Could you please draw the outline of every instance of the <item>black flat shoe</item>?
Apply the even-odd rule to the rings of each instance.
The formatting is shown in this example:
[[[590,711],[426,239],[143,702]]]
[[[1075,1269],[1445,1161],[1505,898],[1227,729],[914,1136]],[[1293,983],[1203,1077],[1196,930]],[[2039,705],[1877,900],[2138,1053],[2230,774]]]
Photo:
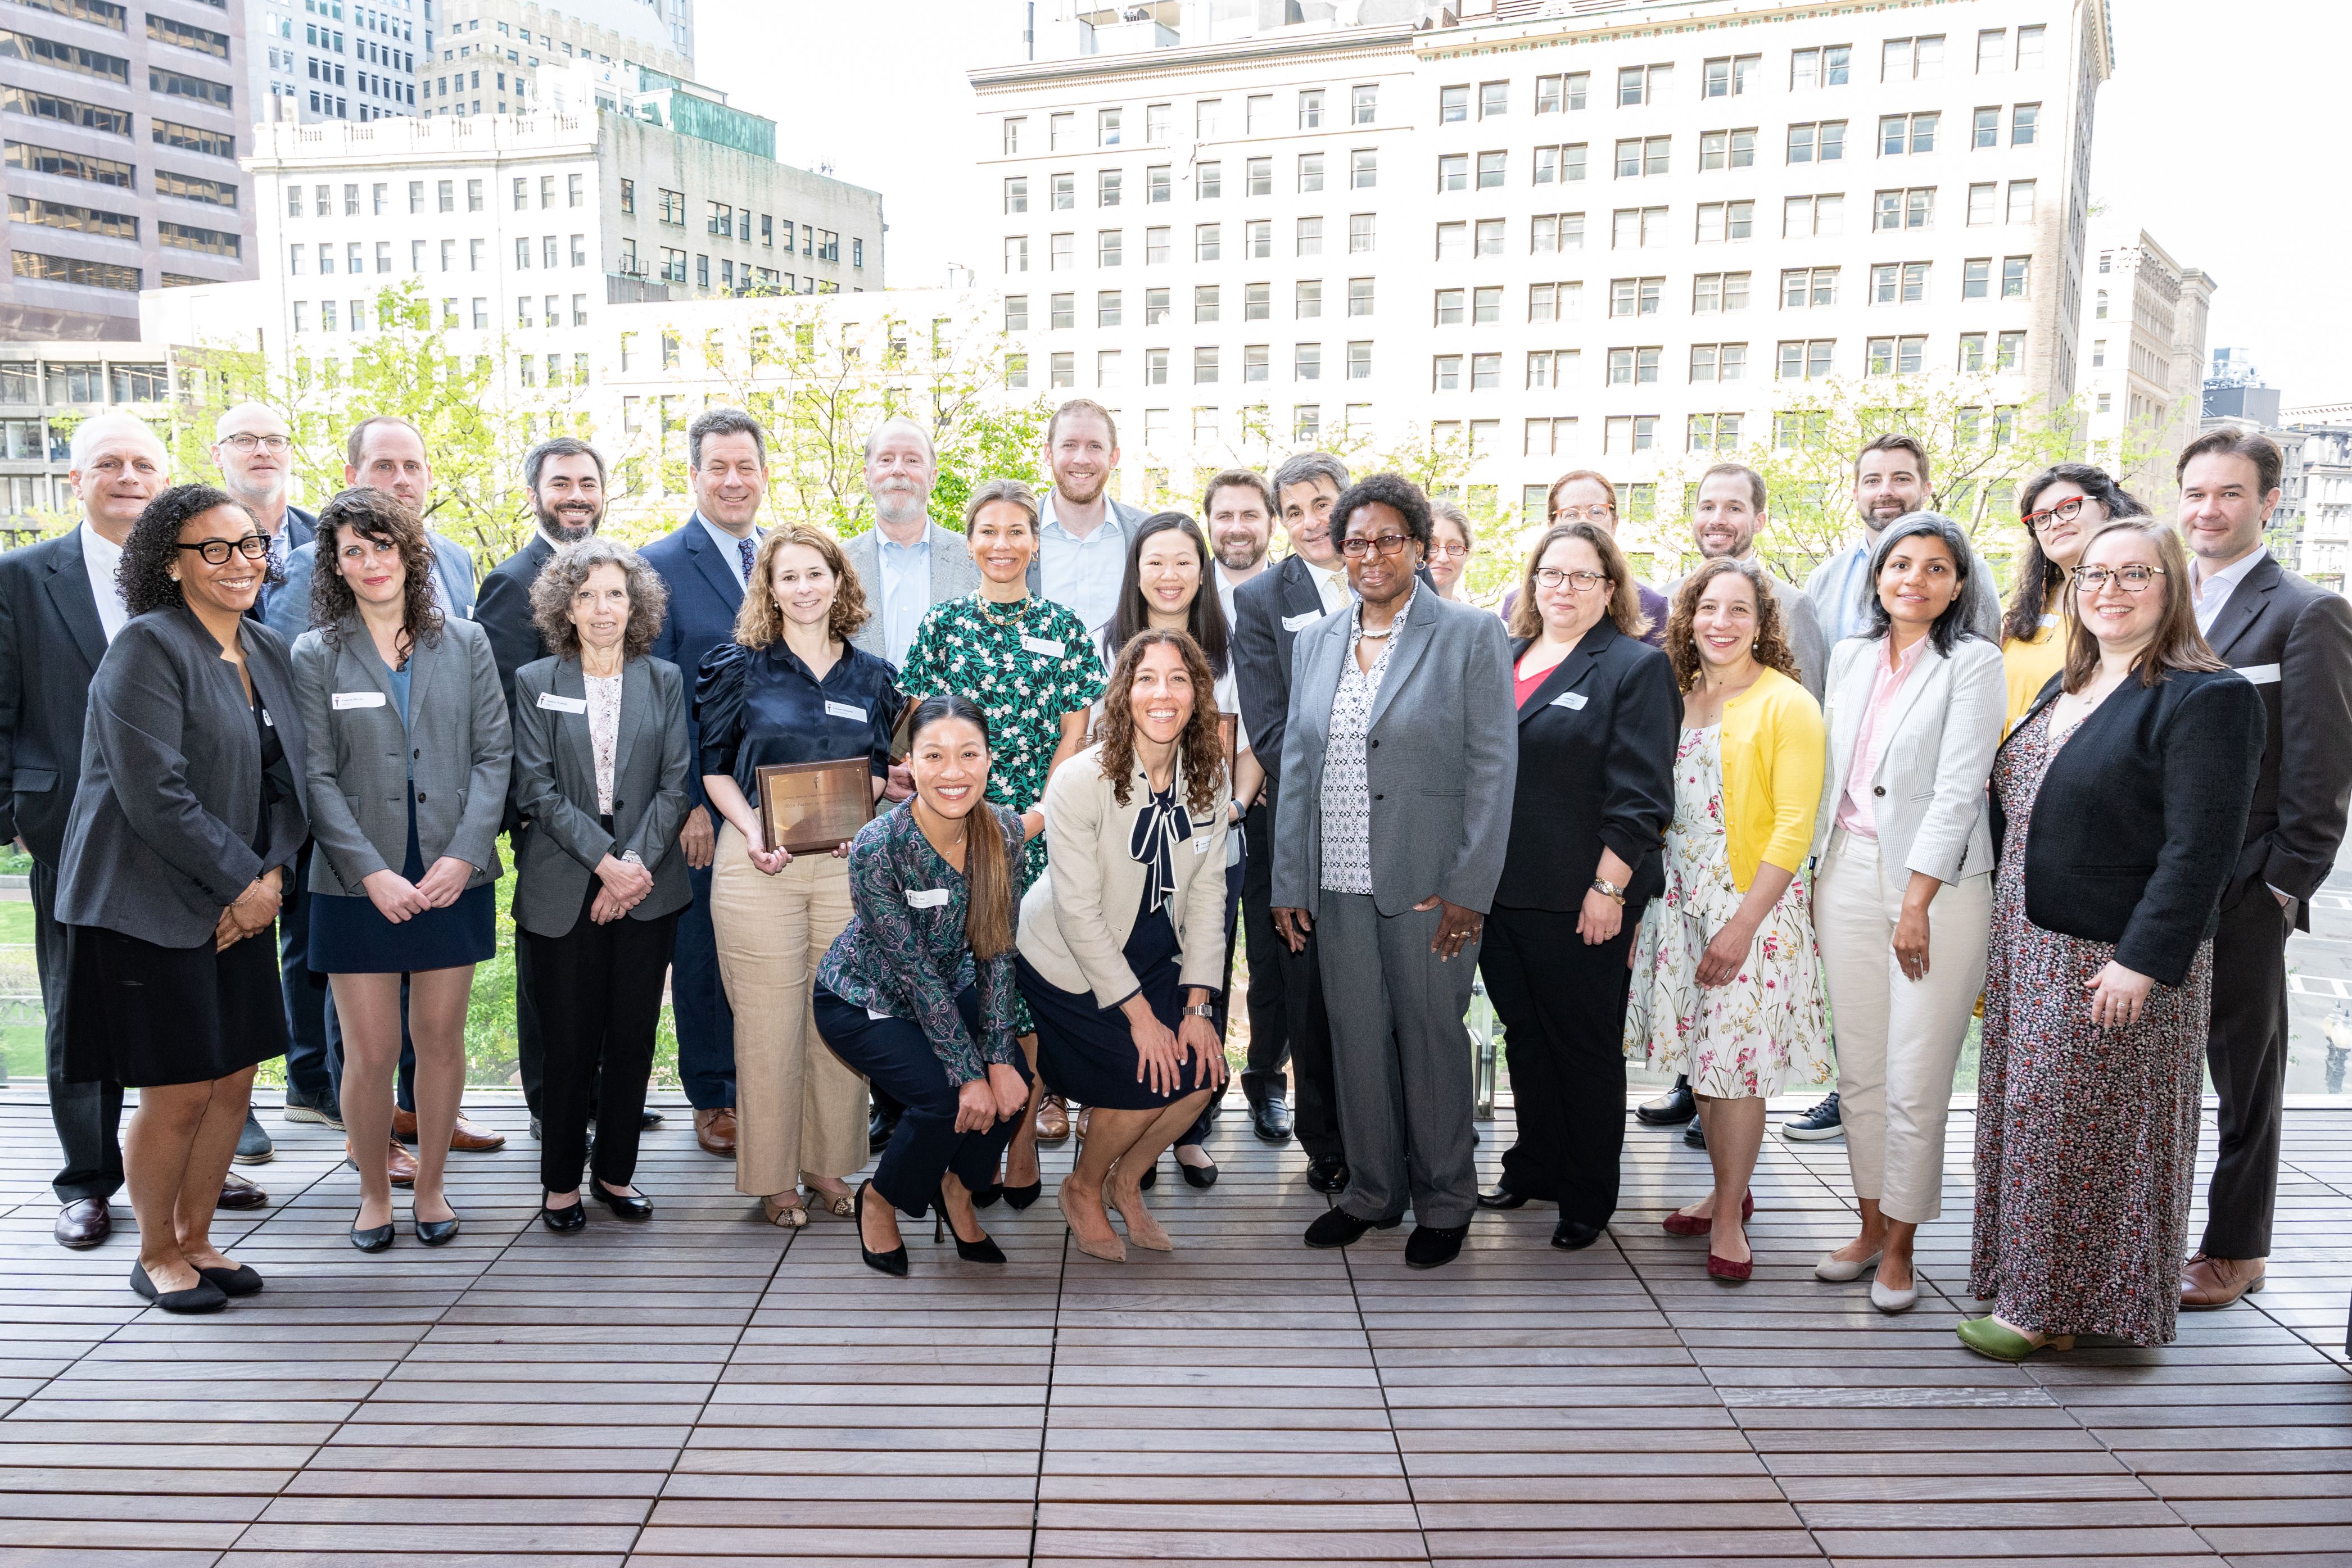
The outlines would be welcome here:
[[[894,1277],[906,1278],[908,1272],[908,1255],[903,1240],[899,1246],[886,1253],[877,1253],[866,1246],[863,1239],[862,1218],[863,1204],[872,1185],[870,1177],[857,1191],[854,1203],[854,1221],[856,1225],[862,1259],[867,1267]]]
[[[1505,1210],[1521,1208],[1530,1200],[1527,1196],[1517,1192],[1507,1186],[1499,1184],[1492,1190],[1479,1193],[1476,1198],[1477,1207],[1482,1208]]]
[[[1348,1247],[1370,1230],[1395,1228],[1401,1222],[1401,1216],[1381,1220],[1361,1219],[1334,1207],[1320,1216],[1305,1231],[1304,1240],[1307,1247],[1325,1249]]]
[[[1002,1196],[1010,1207],[1017,1211],[1024,1210],[1038,1201],[1042,1192],[1042,1174],[1040,1179],[1025,1186],[1003,1185],[1001,1188]]]
[[[650,1218],[653,1213],[653,1206],[650,1199],[641,1195],[625,1196],[610,1192],[600,1184],[592,1184],[594,1196],[617,1218],[629,1220],[643,1220]]]
[[[584,1202],[576,1202],[561,1209],[547,1207],[543,1197],[539,1218],[548,1230],[559,1233],[568,1233],[583,1230],[586,1227]]]
[[[1410,1267],[1425,1270],[1442,1266],[1452,1261],[1458,1256],[1470,1227],[1466,1224],[1454,1227],[1417,1226],[1408,1239],[1404,1259]]]
[[[264,1287],[264,1278],[248,1266],[239,1265],[232,1269],[199,1268],[200,1275],[222,1291],[224,1295],[233,1298],[249,1296],[259,1292]]]
[[[1004,1190],[1001,1183],[992,1183],[971,1193],[971,1200],[976,1209],[992,1207],[1003,1197]]]
[[[1196,1189],[1206,1189],[1213,1186],[1219,1178],[1220,1169],[1213,1162],[1207,1166],[1196,1167],[1179,1159],[1176,1165],[1186,1183]]]
[[[1294,1134],[1294,1117],[1283,1098],[1278,1095],[1269,1095],[1265,1099],[1251,1103],[1250,1112],[1253,1134],[1263,1142],[1278,1145],[1289,1142]]]
[[[1591,1246],[1604,1234],[1604,1228],[1591,1226],[1581,1222],[1564,1218],[1558,1223],[1551,1237],[1550,1246],[1564,1250],[1577,1250]]]
[[[1002,1265],[1008,1260],[993,1239],[983,1233],[979,1241],[968,1242],[955,1233],[952,1220],[948,1217],[943,1187],[938,1201],[940,1218],[955,1245],[958,1257],[965,1261]]]
[[[646,1108],[641,1111],[641,1130],[648,1130],[661,1125],[665,1119],[664,1113],[651,1108]]]
[[[419,1243],[432,1248],[445,1245],[457,1236],[461,1228],[460,1218],[453,1212],[451,1218],[444,1221],[428,1221],[417,1219],[415,1225],[415,1235]]]
[[[354,1227],[348,1232],[351,1245],[364,1253],[378,1253],[387,1249],[394,1244],[394,1224],[388,1222],[381,1226],[363,1229]]]
[[[1335,1194],[1345,1189],[1349,1181],[1349,1172],[1344,1157],[1338,1154],[1325,1154],[1310,1160],[1306,1177],[1308,1186],[1315,1191],[1327,1194]]]
[[[142,1263],[135,1263],[129,1279],[134,1291],[162,1311],[182,1313],[208,1313],[224,1310],[228,1297],[220,1287],[209,1280],[201,1278],[194,1287],[173,1291],[160,1291],[152,1283]]]
[[[1695,1149],[1703,1150],[1706,1147],[1703,1124],[1695,1116],[1685,1129],[1683,1139],[1685,1146]]]

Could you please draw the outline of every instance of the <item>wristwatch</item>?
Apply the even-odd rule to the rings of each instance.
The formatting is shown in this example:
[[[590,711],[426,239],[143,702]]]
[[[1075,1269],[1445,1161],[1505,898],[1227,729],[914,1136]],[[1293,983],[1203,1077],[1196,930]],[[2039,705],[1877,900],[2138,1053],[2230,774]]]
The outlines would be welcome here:
[[[1626,894],[1623,888],[1596,875],[1591,885],[1591,889],[1601,894],[1622,906],[1626,901]]]
[[[1181,1009],[1183,1016],[1195,1017],[1213,1021],[1215,1014],[1213,1005],[1205,1004],[1188,1005]]]

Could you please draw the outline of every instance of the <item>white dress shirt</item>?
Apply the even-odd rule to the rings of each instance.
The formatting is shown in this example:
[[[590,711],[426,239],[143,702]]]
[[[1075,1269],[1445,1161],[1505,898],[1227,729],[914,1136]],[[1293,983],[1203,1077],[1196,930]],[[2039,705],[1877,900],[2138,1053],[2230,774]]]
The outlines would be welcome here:
[[[103,633],[110,645],[131,618],[117,579],[123,554],[122,547],[110,541],[85,519],[79,529],[83,556]]]
[[[1328,567],[1306,563],[1317,587],[1325,612],[1329,613],[1347,608],[1352,601],[1354,597],[1343,562],[1336,561]]]
[[[2267,548],[2260,547],[2229,566],[2208,573],[2201,559],[2192,560],[2191,572],[2195,616],[2200,634],[2210,635],[2210,628],[2237,587],[2259,564],[2271,558]]]

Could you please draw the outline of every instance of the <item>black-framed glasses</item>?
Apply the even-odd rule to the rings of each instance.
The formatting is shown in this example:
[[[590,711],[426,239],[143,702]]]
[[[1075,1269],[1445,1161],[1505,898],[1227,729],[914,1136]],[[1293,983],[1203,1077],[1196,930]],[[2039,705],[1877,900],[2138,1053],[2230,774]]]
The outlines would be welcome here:
[[[1565,586],[1579,593],[1592,591],[1610,581],[1606,574],[1581,570],[1539,569],[1534,574],[1536,583],[1544,589],[1556,591]]]
[[[1400,532],[1389,532],[1372,538],[1356,537],[1346,539],[1339,546],[1341,553],[1349,559],[1360,560],[1375,552],[1385,557],[1392,557],[1401,553],[1412,536]]]
[[[2049,508],[2027,514],[2021,521],[2031,531],[2038,531],[2039,528],[2051,520],[2074,521],[2078,517],[2088,497],[2077,496]]]
[[[2157,578],[2166,574],[2164,568],[2133,564],[2115,569],[2094,567],[2077,569],[2074,574],[2074,581],[2079,592],[2087,596],[2096,596],[2111,580],[2128,593],[2138,594],[2146,592],[2154,583]]]
[[[178,542],[176,549],[197,551],[207,564],[217,566],[226,564],[233,552],[240,553],[249,559],[260,559],[268,554],[270,541],[257,531],[236,540],[210,539],[195,543]]]
[[[275,455],[282,455],[289,449],[290,442],[287,436],[280,434],[258,435],[247,433],[241,433],[220,438],[220,444],[233,448],[241,453],[248,454],[257,448]]]

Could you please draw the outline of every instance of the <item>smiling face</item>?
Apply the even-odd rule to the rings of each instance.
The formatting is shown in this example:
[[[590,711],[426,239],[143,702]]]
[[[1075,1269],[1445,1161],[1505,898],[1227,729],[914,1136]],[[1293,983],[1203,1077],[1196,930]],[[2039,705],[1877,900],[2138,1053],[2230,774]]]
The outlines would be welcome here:
[[[1877,589],[1880,603],[1895,624],[1923,632],[1942,615],[1960,591],[1964,581],[1947,543],[1932,535],[1916,534],[1901,539],[1888,553],[1878,573]]]
[[[397,545],[388,539],[379,539],[350,528],[337,530],[335,568],[361,603],[377,606],[399,606],[407,584],[407,570]]]
[[[416,432],[406,424],[383,419],[367,426],[358,463],[345,465],[345,486],[368,486],[386,490],[399,498],[421,517],[426,514],[432,477],[424,445]]]
[[[1448,517],[1440,517],[1433,519],[1433,544],[1426,559],[1430,580],[1442,596],[1451,598],[1466,563],[1469,546],[1461,528]]]
[[[1311,565],[1328,569],[1339,559],[1338,545],[1330,534],[1330,508],[1341,491],[1329,479],[1319,477],[1309,482],[1285,486],[1279,497],[1285,527],[1292,549]]]
[[[1199,544],[1189,529],[1169,526],[1144,538],[1137,560],[1138,582],[1145,605],[1155,624],[1184,626],[1201,589],[1204,567]]]
[[[1253,570],[1264,559],[1269,548],[1272,523],[1263,494],[1253,485],[1226,485],[1211,494],[1207,507],[1209,532],[1219,563],[1231,572]]]
[[[564,454],[547,457],[541,464],[532,499],[540,528],[551,538],[567,544],[594,534],[604,514],[605,500],[603,478],[594,457],[585,454]]]
[[[2259,469],[2251,458],[2231,453],[2205,453],[2191,460],[2182,473],[2179,525],[2186,544],[2208,571],[2228,566],[2260,546],[2263,528],[2280,497],[2280,490],[2261,491]]]
[[[989,770],[991,754],[980,728],[968,720],[950,717],[932,721],[912,737],[908,760],[917,795],[933,813],[950,820],[961,820],[982,801]]]
[[[1725,474],[1713,476],[1703,483],[1694,510],[1694,536],[1703,559],[1741,559],[1748,555],[1766,517],[1755,507],[1753,486],[1742,476]]]
[[[992,501],[982,506],[972,519],[968,531],[968,547],[976,568],[988,581],[1003,586],[1023,580],[1036,548],[1036,531],[1029,514],[1021,505],[1009,501]]]
[[[165,488],[169,460],[161,443],[143,423],[127,417],[100,416],[107,422],[100,434],[89,438],[68,477],[89,524],[114,543],[121,543],[149,503]]]
[[[1927,492],[1917,458],[1906,449],[1878,449],[1863,454],[1859,463],[1853,496],[1858,513],[1867,532],[1874,538],[1901,517],[1926,507]]]
[[[267,569],[266,554],[260,557],[246,554],[243,549],[230,549],[226,560],[218,564],[207,561],[198,548],[180,549],[172,571],[191,608],[202,611],[208,609],[235,617],[250,610],[260,590]],[[243,540],[263,538],[256,521],[239,506],[217,506],[184,523],[177,537],[184,547],[197,547],[209,542],[239,545]]]
[[[584,646],[606,653],[621,645],[628,626],[631,606],[626,573],[617,563],[606,562],[595,566],[572,597],[569,613]]]
[[[1599,553],[1588,540],[1569,537],[1554,540],[1537,563],[1534,600],[1549,636],[1559,641],[1575,641],[1600,621],[1609,607],[1613,588]],[[1574,581],[1574,574],[1589,574],[1599,580],[1588,588]],[[1543,573],[1561,573],[1555,585],[1547,586]]]
[[[2032,499],[2028,525],[2046,559],[2071,571],[2091,535],[2111,516],[2105,505],[2072,481],[2057,480],[2042,487]]]
[[[1099,499],[1119,457],[1108,423],[1097,414],[1079,413],[1061,416],[1053,429],[1047,455],[1056,492],[1075,505],[1087,506]]]
[[[1699,660],[1707,667],[1719,672],[1738,665],[1750,658],[1758,637],[1759,612],[1753,585],[1740,571],[1724,570],[1712,577],[1704,586],[1693,614],[1692,628]]]
[[[2083,551],[2075,570],[2075,613],[2108,654],[2127,656],[2137,653],[2151,640],[2165,616],[2168,592],[2187,591],[2186,585],[2173,585],[2163,573],[2162,554],[2155,541],[2133,527],[2114,528],[2092,540]],[[2151,573],[2140,592],[2130,591],[2123,575],[2136,568]],[[2105,571],[2105,580],[2094,588],[2083,587],[2083,574]]]
[[[1360,598],[1371,604],[1387,605],[1410,593],[1424,553],[1423,545],[1412,538],[1402,515],[1384,502],[1372,501],[1358,505],[1349,516],[1342,541],[1343,552],[1348,541],[1362,541],[1366,547],[1361,554],[1346,556],[1349,579]]]
[[[788,622],[806,628],[826,624],[841,584],[819,550],[806,545],[790,544],[780,547],[771,560],[771,590],[780,612]]]
[[[1139,657],[1128,699],[1137,736],[1158,746],[1172,745],[1183,733],[1191,719],[1198,696],[1180,650],[1171,643],[1161,643],[1148,646]]]
[[[766,472],[759,441],[748,431],[730,431],[705,435],[701,443],[698,465],[689,475],[698,511],[705,517],[739,534],[749,532],[766,492]]]
[[[877,521],[901,527],[920,524],[925,518],[936,472],[929,446],[910,425],[895,422],[878,434],[865,465],[865,483],[875,502]]]
[[[248,402],[226,412],[218,421],[210,454],[224,476],[224,488],[251,505],[269,507],[284,494],[290,474],[289,432],[286,422],[272,410],[261,404]]]

